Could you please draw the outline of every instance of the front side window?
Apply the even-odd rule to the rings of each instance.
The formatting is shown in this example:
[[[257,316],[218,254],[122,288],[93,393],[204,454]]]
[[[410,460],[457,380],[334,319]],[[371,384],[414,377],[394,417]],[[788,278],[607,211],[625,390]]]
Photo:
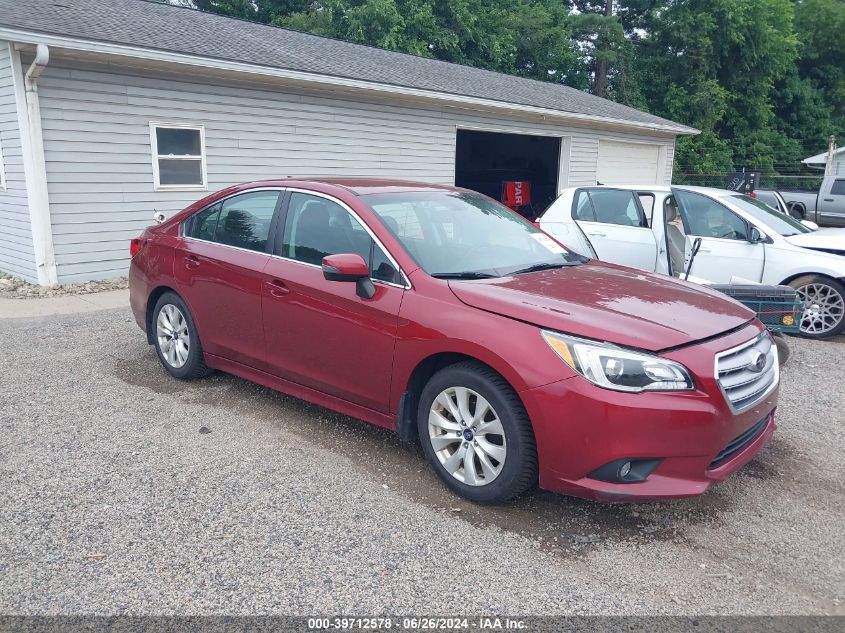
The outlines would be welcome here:
[[[204,127],[177,124],[151,123],[151,142],[155,188],[164,190],[169,189],[205,189],[207,185],[204,134]]]
[[[233,196],[199,211],[188,219],[184,228],[184,236],[265,253],[272,220],[280,195],[280,191],[257,191]]]
[[[845,195],[845,179],[838,179],[834,181],[834,182],[831,188],[830,195]]]
[[[700,194],[681,190],[674,192],[688,234],[694,236],[748,241],[748,227],[745,221],[716,200]]]
[[[553,268],[585,261],[581,257],[566,250],[544,233],[505,207],[479,194],[455,191],[412,191],[365,195],[361,198],[380,218],[387,228],[393,232],[411,257],[428,273],[435,276],[502,276],[525,271],[529,268]]]
[[[401,275],[394,265],[356,218],[340,205],[325,198],[295,191],[290,197],[282,244],[277,250],[277,254],[287,258],[319,266],[326,255],[354,253],[359,255],[369,264],[372,279],[401,284]]]

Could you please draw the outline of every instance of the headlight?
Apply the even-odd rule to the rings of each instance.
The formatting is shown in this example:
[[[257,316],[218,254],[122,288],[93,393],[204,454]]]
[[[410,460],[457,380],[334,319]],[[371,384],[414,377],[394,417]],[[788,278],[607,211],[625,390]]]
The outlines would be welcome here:
[[[627,392],[692,390],[694,386],[688,371],[678,363],[652,355],[628,351],[614,346],[576,338],[545,330],[541,333],[551,348],[574,370],[591,382],[603,388]]]

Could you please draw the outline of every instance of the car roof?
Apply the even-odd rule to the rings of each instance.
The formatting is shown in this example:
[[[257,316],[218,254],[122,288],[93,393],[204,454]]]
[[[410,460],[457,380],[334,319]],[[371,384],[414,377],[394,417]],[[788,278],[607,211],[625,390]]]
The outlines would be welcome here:
[[[713,197],[724,197],[736,195],[742,195],[736,191],[710,187],[687,185],[668,185],[646,184],[609,184],[607,185],[585,185],[566,188],[570,190],[587,188],[592,189],[619,189],[637,191],[651,191],[665,193],[669,193],[671,190],[676,189],[704,194]]]
[[[244,185],[245,188],[271,187],[299,187],[326,192],[333,188],[339,188],[356,195],[383,193],[433,191],[468,191],[458,187],[433,183],[395,179],[365,178],[335,177],[316,177],[312,178],[290,178],[267,180],[251,182]]]

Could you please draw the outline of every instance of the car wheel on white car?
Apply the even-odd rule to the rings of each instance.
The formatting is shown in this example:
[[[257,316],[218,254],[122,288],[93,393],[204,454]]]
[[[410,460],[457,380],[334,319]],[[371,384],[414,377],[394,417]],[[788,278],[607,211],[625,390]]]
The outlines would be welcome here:
[[[789,285],[795,289],[798,299],[804,303],[804,310],[800,326],[801,335],[810,338],[824,338],[838,334],[845,329],[845,287],[836,280],[820,275],[805,275],[790,282]]]
[[[469,361],[449,366],[436,373],[429,381],[421,393],[417,415],[418,433],[424,452],[440,478],[452,489],[468,499],[478,502],[504,502],[521,494],[537,483],[538,467],[536,444],[530,420],[518,395],[500,375],[482,364]]]

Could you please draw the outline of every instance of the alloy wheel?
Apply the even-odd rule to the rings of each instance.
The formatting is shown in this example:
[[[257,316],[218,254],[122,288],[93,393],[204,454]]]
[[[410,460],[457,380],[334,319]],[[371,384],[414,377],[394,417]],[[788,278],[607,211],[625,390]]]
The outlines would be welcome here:
[[[177,369],[182,367],[187,362],[190,349],[190,339],[187,320],[179,308],[172,304],[164,304],[158,314],[156,328],[157,341],[163,357],[169,365]]]
[[[503,426],[496,412],[487,400],[474,390],[463,387],[451,387],[442,391],[434,400],[430,409],[428,424],[429,440],[439,462],[450,475],[464,484],[474,486],[484,486],[496,479],[501,472],[507,455],[507,444]]]
[[[845,301],[842,296],[835,288],[823,283],[812,283],[796,288],[797,297],[804,303],[804,311],[800,326],[801,331],[808,334],[822,335],[834,330],[845,317]]]

